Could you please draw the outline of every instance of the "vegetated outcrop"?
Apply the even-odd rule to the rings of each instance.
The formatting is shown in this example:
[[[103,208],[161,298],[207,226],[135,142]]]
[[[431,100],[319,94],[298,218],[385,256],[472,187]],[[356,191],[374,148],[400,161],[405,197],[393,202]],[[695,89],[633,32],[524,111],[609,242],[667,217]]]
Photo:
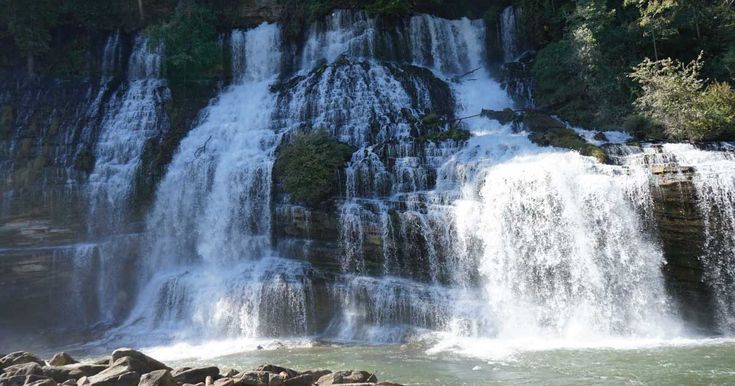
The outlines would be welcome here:
[[[221,369],[217,367],[183,367],[174,369],[136,350],[122,348],[116,350],[108,357],[92,363],[79,363],[66,353],[59,353],[46,362],[27,352],[14,352],[0,358],[0,386],[54,386],[59,385],[72,386],[181,386],[185,385],[198,386],[328,386],[333,385],[388,386],[400,386],[399,384],[388,382],[379,382],[377,376],[372,372],[351,370],[334,372],[324,369],[308,370],[302,372],[287,368],[270,364],[263,365],[249,371],[240,371],[233,369]]]

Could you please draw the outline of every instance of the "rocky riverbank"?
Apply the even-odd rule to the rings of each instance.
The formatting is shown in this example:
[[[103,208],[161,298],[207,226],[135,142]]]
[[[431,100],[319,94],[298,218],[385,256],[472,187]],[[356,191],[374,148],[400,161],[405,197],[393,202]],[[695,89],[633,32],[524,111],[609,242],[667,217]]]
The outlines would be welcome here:
[[[235,369],[221,369],[217,367],[192,367],[173,368],[136,350],[123,348],[113,351],[110,357],[95,362],[81,363],[65,353],[58,353],[46,361],[28,352],[16,352],[1,356],[0,361],[0,386],[22,386],[26,385],[41,386],[177,386],[322,386],[337,385],[370,386],[401,386],[391,382],[378,382],[376,375],[366,371],[334,371],[323,369],[310,370],[302,372],[269,364],[263,365],[253,370],[241,372]]]

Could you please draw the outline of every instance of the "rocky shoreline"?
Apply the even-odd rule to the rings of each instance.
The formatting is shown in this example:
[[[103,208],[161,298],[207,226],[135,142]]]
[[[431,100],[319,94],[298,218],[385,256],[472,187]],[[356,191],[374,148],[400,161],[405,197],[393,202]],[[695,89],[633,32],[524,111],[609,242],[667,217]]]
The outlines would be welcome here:
[[[376,375],[366,371],[334,371],[322,369],[301,372],[291,369],[269,364],[263,365],[253,370],[240,372],[234,369],[221,369],[217,367],[192,367],[171,368],[159,361],[133,349],[122,348],[114,351],[109,357],[95,362],[81,363],[66,353],[58,353],[46,361],[28,352],[17,352],[0,356],[0,386],[129,386],[327,386],[331,385],[362,386],[402,386],[392,382],[378,382]]]

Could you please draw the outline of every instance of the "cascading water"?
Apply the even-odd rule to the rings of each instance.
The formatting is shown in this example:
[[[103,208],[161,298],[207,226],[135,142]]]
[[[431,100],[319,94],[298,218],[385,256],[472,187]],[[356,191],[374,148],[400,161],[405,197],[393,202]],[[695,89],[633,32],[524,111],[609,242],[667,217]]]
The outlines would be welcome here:
[[[735,331],[735,271],[735,207],[735,153],[731,144],[724,144],[718,148],[705,151],[689,144],[665,144],[661,146],[649,146],[644,148],[642,152],[628,158],[627,163],[633,170],[647,170],[652,167],[676,166],[694,168],[692,181],[697,193],[697,204],[704,226],[704,255],[700,257],[704,272],[704,281],[713,291],[718,327],[723,333],[730,334]]]
[[[344,341],[398,342],[428,331],[440,332],[438,348],[464,349],[480,338],[519,342],[513,346],[521,349],[545,339],[564,344],[594,344],[601,339],[655,337],[680,331],[663,285],[661,269],[665,263],[662,251],[645,226],[650,198],[647,175],[627,166],[603,165],[572,152],[536,147],[524,133],[477,115],[484,109],[512,108],[514,103],[490,75],[484,60],[484,24],[464,19],[452,21],[424,15],[412,17],[386,33],[377,21],[359,12],[339,11],[308,29],[302,53],[290,63],[283,53],[280,28],[267,23],[249,31],[234,31],[230,37],[236,81],[206,108],[200,123],[184,138],[158,190],[147,223],[140,292],[124,331],[149,335],[151,330],[182,338],[319,336]],[[276,254],[271,241],[271,168],[282,133],[322,129],[357,149],[345,168],[345,193],[334,212],[339,222],[340,251],[334,262],[311,263]],[[313,214],[306,208],[286,206],[275,209],[276,216],[307,219],[309,229]],[[461,129],[472,133],[469,139],[440,138]],[[619,154],[620,165],[636,154]]]
[[[309,267],[299,262],[271,257],[270,231],[271,169],[278,136],[271,126],[270,116],[275,104],[275,96],[268,87],[276,80],[281,63],[280,29],[276,25],[265,24],[250,31],[234,31],[230,39],[237,80],[208,107],[200,123],[182,142],[157,192],[155,205],[147,221],[147,249],[143,267],[149,283],[141,292],[139,301],[130,318],[133,325],[143,318],[147,328],[154,327],[168,332],[178,330],[183,334],[202,334],[208,336],[256,336],[301,335],[307,333],[307,317],[311,283],[304,273]]]
[[[163,103],[168,99],[168,92],[161,74],[162,46],[149,47],[149,40],[139,35],[135,40],[127,71],[127,81],[108,102],[95,149],[95,167],[89,177],[88,187],[94,222],[99,223],[107,219],[107,224],[119,224],[124,216],[124,209],[130,201],[134,183],[134,177],[140,165],[140,157],[146,140],[161,132],[166,125]],[[114,34],[104,53],[105,61],[115,62],[114,46],[117,38]]]

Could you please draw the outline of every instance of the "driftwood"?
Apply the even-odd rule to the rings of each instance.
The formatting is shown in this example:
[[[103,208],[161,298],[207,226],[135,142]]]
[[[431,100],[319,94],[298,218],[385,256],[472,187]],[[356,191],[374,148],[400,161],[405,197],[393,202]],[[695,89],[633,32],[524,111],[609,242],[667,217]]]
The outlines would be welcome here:
[[[472,70],[461,75],[457,76],[451,79],[455,82],[458,82],[462,80],[464,78],[476,72],[482,68],[480,67],[479,67]]]
[[[190,164],[200,157],[206,150],[207,144],[211,141],[212,137],[211,135],[210,135],[203,145],[197,148],[194,153],[194,158],[188,162]]]

